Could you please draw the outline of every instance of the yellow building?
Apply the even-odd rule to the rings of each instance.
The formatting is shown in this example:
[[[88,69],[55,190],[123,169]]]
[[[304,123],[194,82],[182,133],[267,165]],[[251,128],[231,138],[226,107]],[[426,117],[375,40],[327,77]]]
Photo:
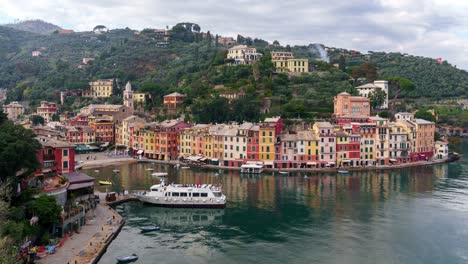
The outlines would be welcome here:
[[[275,71],[278,72],[290,72],[294,73],[309,72],[309,64],[308,59],[295,59],[293,53],[291,52],[271,52],[272,60],[273,63],[275,67]]]
[[[113,88],[113,83],[114,79],[102,79],[89,83],[91,89],[83,91],[82,96],[85,97],[94,97],[103,98],[110,97],[112,96]]]
[[[263,123],[260,125],[259,136],[260,160],[264,161],[265,166],[273,166],[273,162],[275,158],[275,144],[274,146],[275,140],[275,127],[267,123]]]
[[[149,100],[151,98],[150,94],[146,93],[134,93],[133,95],[133,99],[135,104],[145,105]]]

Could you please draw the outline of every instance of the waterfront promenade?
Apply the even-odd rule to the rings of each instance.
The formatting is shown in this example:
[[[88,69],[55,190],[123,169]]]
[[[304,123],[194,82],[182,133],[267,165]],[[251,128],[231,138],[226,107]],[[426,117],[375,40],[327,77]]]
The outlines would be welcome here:
[[[142,159],[137,159],[127,156],[121,157],[107,156],[103,153],[97,153],[92,155],[86,154],[77,155],[77,160],[83,161],[83,168],[86,169],[96,168],[115,165],[131,163],[153,163],[173,165],[178,164],[184,164],[177,160],[157,160],[144,158]],[[335,172],[339,170],[360,171],[390,169],[397,169],[409,167],[425,166],[447,162],[447,160],[432,160],[428,161],[423,161],[386,165],[378,165],[376,166],[372,165],[353,167],[343,167],[339,168],[335,167],[327,168],[329,167],[321,168],[264,168],[265,171],[274,172],[282,171],[295,172],[293,171],[302,172],[312,172],[316,171],[331,172]],[[240,170],[239,167],[208,165],[202,164],[204,165],[194,167],[213,169],[232,170]],[[96,159],[92,158],[93,159],[86,160],[87,155],[88,156],[96,157]]]
[[[119,232],[124,223],[124,221],[121,216],[106,204],[105,199],[105,193],[98,193],[101,201],[97,206],[94,212],[95,217],[87,222],[87,224],[83,226],[79,233],[74,234],[73,236],[69,237],[62,247],[58,248],[55,254],[49,255],[36,262],[42,264],[62,264],[67,263],[72,264],[97,263],[97,257],[103,254],[106,248]]]

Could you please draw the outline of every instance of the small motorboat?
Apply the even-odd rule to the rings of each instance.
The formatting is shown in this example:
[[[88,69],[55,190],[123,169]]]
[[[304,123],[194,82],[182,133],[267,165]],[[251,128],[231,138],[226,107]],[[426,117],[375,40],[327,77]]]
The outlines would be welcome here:
[[[99,184],[102,185],[112,185],[112,182],[108,181],[99,181]]]
[[[176,164],[175,166],[174,164],[174,168],[180,168],[181,165],[180,164]]]
[[[151,176],[156,177],[167,177],[168,175],[168,173],[164,172],[156,172],[151,174],[153,175]]]
[[[95,170],[94,172],[99,173],[99,170]]]
[[[155,169],[151,168],[146,168],[146,171],[153,171]]]
[[[118,173],[121,171],[117,169],[114,169],[113,172]]]
[[[339,170],[338,173],[341,174],[349,174],[349,171],[343,170]]]
[[[120,256],[116,258],[118,262],[125,263],[132,262],[138,260],[138,255],[134,254],[131,255],[121,256]]]
[[[286,175],[288,175],[290,173],[286,171],[279,171],[279,174]]]
[[[190,167],[188,166],[183,166],[179,168],[183,169],[190,169]]]
[[[160,230],[160,227],[158,226],[151,225],[147,226],[144,226],[140,227],[140,228],[142,232],[147,232],[156,231]]]

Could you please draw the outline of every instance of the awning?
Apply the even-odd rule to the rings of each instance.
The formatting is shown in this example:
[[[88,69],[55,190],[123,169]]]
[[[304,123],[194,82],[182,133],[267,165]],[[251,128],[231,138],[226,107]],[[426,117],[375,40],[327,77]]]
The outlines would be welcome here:
[[[327,164],[332,165],[336,164],[334,163],[336,162],[327,162]]]
[[[200,161],[206,161],[208,159],[206,158],[201,158]]]
[[[274,164],[274,162],[272,161],[264,161],[264,164],[267,165],[273,166]]]
[[[139,155],[143,154],[144,150],[138,150],[137,154]]]
[[[351,160],[345,159],[341,161],[344,163],[348,163],[352,161]]]
[[[305,164],[310,165],[315,165],[318,163],[314,162],[308,162]]]
[[[218,162],[220,160],[216,158],[212,158],[211,161]]]
[[[71,184],[68,188],[68,190],[75,190],[88,187],[94,186],[94,182],[87,182],[83,183]]]
[[[398,161],[395,159],[389,159],[389,161],[394,162]]]

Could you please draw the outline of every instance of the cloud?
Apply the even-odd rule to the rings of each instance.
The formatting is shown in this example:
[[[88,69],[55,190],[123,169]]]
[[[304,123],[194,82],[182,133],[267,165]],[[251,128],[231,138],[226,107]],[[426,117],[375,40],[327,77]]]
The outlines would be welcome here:
[[[96,24],[103,24],[110,28],[119,28],[128,27],[136,29],[142,29],[147,27],[160,28],[174,25],[179,22],[194,22],[200,24],[202,30],[234,37],[238,34],[265,39],[269,41],[278,40],[283,44],[298,45],[313,43],[322,43],[328,46],[340,47],[365,51],[398,51],[411,54],[432,57],[442,57],[458,67],[468,69],[468,36],[467,31],[468,19],[462,11],[468,8],[466,1],[446,0],[355,0],[351,1],[333,0],[322,1],[312,0],[291,0],[287,1],[273,0],[237,0],[225,1],[207,0],[203,1],[195,0],[174,1],[152,0],[82,0],[78,1],[68,0],[55,1],[51,0],[0,0],[0,21],[5,22],[6,18],[26,19],[39,18],[64,27],[79,30],[91,30]]]

